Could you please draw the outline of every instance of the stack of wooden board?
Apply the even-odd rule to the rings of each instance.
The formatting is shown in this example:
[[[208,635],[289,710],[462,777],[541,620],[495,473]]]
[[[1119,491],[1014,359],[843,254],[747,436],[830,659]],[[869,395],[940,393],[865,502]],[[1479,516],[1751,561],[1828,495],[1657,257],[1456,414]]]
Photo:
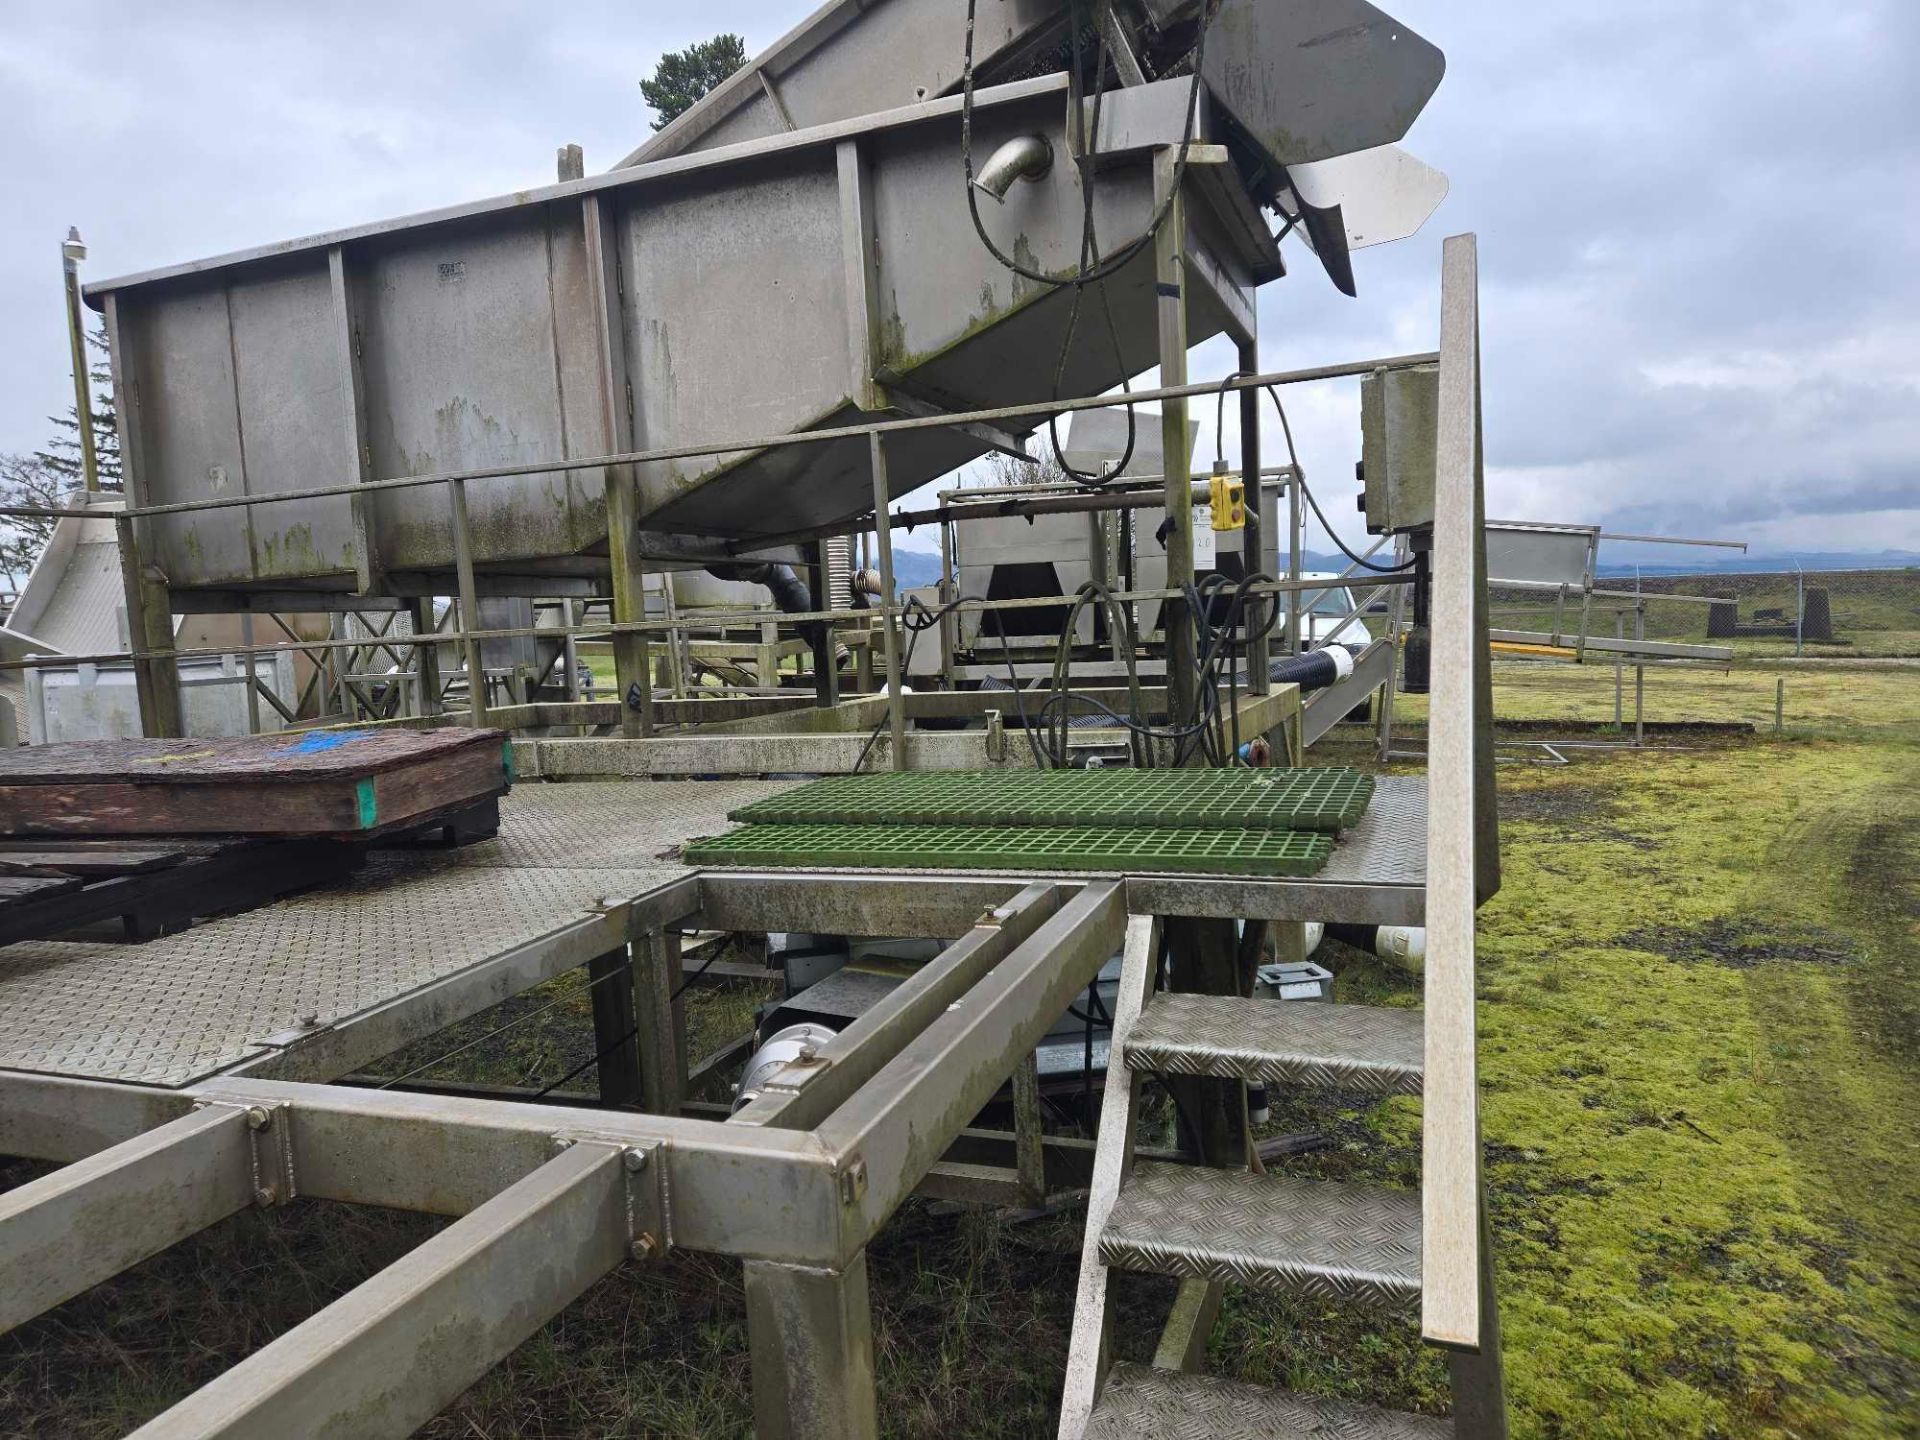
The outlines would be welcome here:
[[[115,739],[27,747],[0,754],[0,837],[255,836],[369,840],[494,807],[512,783],[511,746],[501,731],[368,729],[216,739]]]

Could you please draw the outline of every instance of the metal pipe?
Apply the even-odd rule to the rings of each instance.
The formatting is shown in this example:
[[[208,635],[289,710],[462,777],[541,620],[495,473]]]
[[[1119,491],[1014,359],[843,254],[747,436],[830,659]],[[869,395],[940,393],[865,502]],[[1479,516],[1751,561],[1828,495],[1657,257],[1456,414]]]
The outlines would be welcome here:
[[[1607,541],[1682,545],[1737,549],[1745,553],[1748,548],[1748,543],[1721,540],[1611,533],[1603,532],[1596,538]]]
[[[791,444],[814,444],[1010,419],[1039,418],[1113,406],[1112,395],[1036,402],[928,416],[911,416],[806,431],[587,457],[558,457],[450,472],[427,473],[366,481],[358,485],[334,485],[247,495],[236,495],[129,508],[119,513],[137,518],[309,499],[322,499],[462,480],[501,478],[705,457],[741,450],[772,449]],[[1215,395],[1259,387],[1344,378],[1385,370],[1416,368],[1434,363],[1438,356],[1431,352],[1368,361],[1350,362],[1230,380],[1168,386],[1130,393],[1129,400],[1136,404]],[[96,513],[85,509],[0,507],[0,517],[84,517]]]
[[[1038,181],[1052,169],[1054,149],[1042,135],[1032,134],[1010,139],[997,148],[982,166],[973,182],[974,187],[1000,204],[1004,204],[1007,194],[1018,180]]]
[[[415,649],[474,640],[522,638],[563,639],[570,634],[589,640],[634,633],[661,634],[733,624],[758,624],[765,612],[739,612],[655,620],[570,626],[532,626],[441,630],[425,636],[393,637],[390,644]],[[100,664],[165,657],[170,660],[217,658],[240,651],[232,646],[165,651],[103,652],[91,655],[36,656],[19,660],[0,660],[0,673],[17,670],[56,669],[84,663]],[[954,602],[958,608],[972,610],[1021,610],[1071,604],[1075,596],[1059,595],[995,600],[968,598]],[[292,641],[251,647],[254,653],[320,652],[361,646],[362,640],[342,639]],[[865,622],[875,616],[875,609],[807,612],[783,617],[791,622]],[[1284,581],[1248,586],[1248,596],[1267,596],[1326,586],[1326,581],[1310,580],[1297,585]],[[1163,588],[1114,592],[1122,603],[1174,599],[1179,592]],[[1412,586],[1412,575],[1381,577],[1358,583],[1367,588]]]
[[[86,258],[87,250],[76,227],[70,227],[68,236],[62,245],[65,294],[72,360],[76,416],[85,492],[91,495],[99,490],[97,457],[94,434],[89,367],[87,363],[85,334],[82,322],[78,262]]]

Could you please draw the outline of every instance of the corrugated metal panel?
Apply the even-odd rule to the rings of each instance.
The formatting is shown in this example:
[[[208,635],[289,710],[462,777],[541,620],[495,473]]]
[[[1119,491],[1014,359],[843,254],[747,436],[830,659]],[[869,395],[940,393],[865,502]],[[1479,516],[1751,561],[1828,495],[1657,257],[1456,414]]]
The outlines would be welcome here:
[[[113,541],[89,542],[76,545],[33,631],[34,637],[64,654],[83,655],[123,650],[118,618],[123,596],[118,547]]]

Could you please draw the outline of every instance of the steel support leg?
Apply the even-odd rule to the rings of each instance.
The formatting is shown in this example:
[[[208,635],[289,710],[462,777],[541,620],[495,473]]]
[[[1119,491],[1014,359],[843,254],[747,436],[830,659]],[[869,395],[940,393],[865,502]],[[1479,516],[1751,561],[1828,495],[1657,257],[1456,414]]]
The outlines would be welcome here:
[[[882,621],[885,652],[892,768],[898,771],[906,769],[904,704],[901,689],[903,683],[895,580],[889,511],[890,491],[884,437],[876,433],[869,436],[877,546],[882,585]]]
[[[1174,190],[1175,158],[1173,150],[1163,150],[1155,157],[1156,199],[1169,207],[1155,240],[1159,354],[1161,386],[1181,386],[1187,382],[1188,329],[1185,296],[1185,210],[1182,197]],[[1162,431],[1168,528],[1165,544],[1167,587],[1176,590],[1194,579],[1194,551],[1190,467],[1191,450],[1188,407],[1185,398],[1172,398],[1162,402]],[[1170,719],[1176,725],[1190,721],[1197,713],[1196,655],[1184,600],[1168,599],[1160,607],[1165,638]]]
[[[1196,1148],[1203,1163],[1224,1168],[1245,1167],[1247,1139],[1242,1081],[1175,1077],[1166,1081],[1178,1101],[1182,1127],[1197,1130],[1184,1138]],[[1188,993],[1231,995],[1240,993],[1234,923],[1224,919],[1168,918],[1164,925],[1170,952],[1171,989]]]
[[[414,669],[418,677],[418,713],[422,716],[439,715],[442,710],[442,687],[438,646],[431,640],[414,648]],[[426,596],[413,601],[411,607],[411,624],[415,636],[430,637],[437,633],[437,619],[434,612],[433,596]]]
[[[756,1440],[873,1440],[878,1434],[867,1266],[864,1250],[842,1272],[751,1261],[744,1265]]]
[[[1504,1374],[1489,1222],[1483,1188],[1479,1218],[1479,1266],[1481,1341],[1478,1353],[1456,1351],[1449,1354],[1449,1370],[1454,1402],[1454,1433],[1458,1440],[1505,1440],[1508,1434],[1504,1387]]]
[[[1265,553],[1267,538],[1265,525],[1260,424],[1262,393],[1257,389],[1248,389],[1240,392],[1241,453],[1246,519],[1243,541],[1243,573],[1266,572]],[[1248,690],[1255,695],[1269,694],[1270,636],[1261,633],[1248,647]],[[1257,337],[1249,337],[1238,346],[1238,367],[1246,373],[1260,373]],[[1256,602],[1246,613],[1245,624],[1250,631],[1258,630],[1270,600]]]
[[[1014,1110],[1016,1163],[1023,1198],[1030,1207],[1039,1208],[1045,1204],[1047,1197],[1044,1149],[1043,1116],[1036,1054],[1029,1054],[1013,1072],[1012,1091]]]
[[[588,966],[591,994],[598,1087],[601,1103],[609,1106],[641,1103],[643,1090],[635,1005],[635,985],[629,949],[624,947],[591,960]]]
[[[676,994],[680,984],[680,946],[678,936],[658,930],[636,940],[630,948],[633,959],[634,981],[631,993],[638,1034],[638,1057],[641,1104],[654,1114],[677,1115],[685,1093],[684,1043]]]
[[[184,734],[182,701],[177,661],[173,658],[174,638],[168,586],[162,573],[145,562],[135,521],[130,516],[115,516],[131,648],[150,657],[133,662],[143,733],[148,738],[178,737]]]

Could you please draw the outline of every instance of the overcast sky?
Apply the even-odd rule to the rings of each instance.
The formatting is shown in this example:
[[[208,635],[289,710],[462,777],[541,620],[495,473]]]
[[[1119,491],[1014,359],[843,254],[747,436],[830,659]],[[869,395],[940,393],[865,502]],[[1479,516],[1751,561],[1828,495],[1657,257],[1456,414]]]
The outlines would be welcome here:
[[[1452,177],[1451,197],[1417,238],[1357,255],[1358,301],[1337,295],[1305,253],[1261,296],[1264,366],[1276,368],[1428,348],[1435,342],[1440,238],[1467,229],[1480,234],[1490,514],[1749,540],[1759,550],[1920,550],[1920,12],[1915,0],[1400,0],[1387,8],[1447,51],[1448,77],[1404,144]],[[0,136],[8,176],[0,237],[0,452],[35,449],[71,396],[56,250],[71,223],[91,245],[88,276],[107,276],[550,181],[558,143],[583,143],[590,171],[606,168],[647,134],[649,116],[636,86],[663,51],[733,28],[757,51],[805,15],[812,0],[577,0],[567,6],[410,4],[64,0],[59,5],[6,4],[0,23]],[[1332,384],[1291,392],[1304,466],[1344,500],[1357,446],[1357,390]],[[1219,342],[1195,354],[1196,379],[1233,368]]]

